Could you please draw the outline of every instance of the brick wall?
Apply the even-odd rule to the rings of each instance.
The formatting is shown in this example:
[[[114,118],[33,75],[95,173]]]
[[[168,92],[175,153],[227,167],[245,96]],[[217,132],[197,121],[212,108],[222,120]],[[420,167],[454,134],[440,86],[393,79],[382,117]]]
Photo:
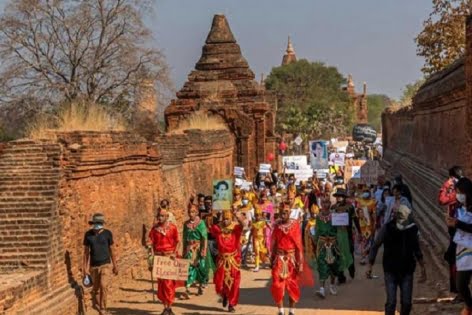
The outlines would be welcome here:
[[[155,206],[162,197],[172,199],[171,207],[180,223],[185,217],[185,205],[192,191],[211,193],[211,178],[230,177],[232,172],[234,140],[228,132],[208,132],[190,131],[182,135],[162,137],[151,143],[126,132],[103,133],[89,132],[58,133],[55,143],[24,141],[10,143],[0,154],[0,215],[2,228],[0,232],[0,267],[4,271],[0,276],[0,313],[13,314],[50,314],[51,310],[56,314],[75,314],[79,304],[75,294],[79,290],[83,234],[90,227],[87,223],[92,213],[101,212],[106,215],[106,226],[114,235],[121,276],[126,277],[132,275],[134,268],[146,254],[141,242],[153,219]]]
[[[472,131],[470,121],[472,117],[472,25],[469,17],[467,25],[467,50],[465,56],[446,69],[431,76],[414,97],[412,107],[393,112],[386,111],[382,117],[384,152],[384,159],[392,174],[401,173],[406,179],[411,188],[414,195],[414,208],[420,228],[428,249],[434,258],[445,278],[447,277],[447,269],[442,257],[448,243],[448,238],[444,218],[445,211],[437,204],[437,195],[442,182],[447,178],[447,169],[454,165],[462,166],[467,176],[472,176],[472,162],[469,157],[472,149]]]

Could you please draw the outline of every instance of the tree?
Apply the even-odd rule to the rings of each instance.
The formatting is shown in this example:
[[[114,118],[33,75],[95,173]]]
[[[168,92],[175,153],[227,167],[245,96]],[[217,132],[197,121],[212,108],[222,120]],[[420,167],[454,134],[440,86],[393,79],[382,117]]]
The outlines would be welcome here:
[[[427,75],[443,69],[452,63],[464,53],[465,47],[465,19],[471,12],[472,0],[432,0],[433,4],[433,9],[428,18],[423,24],[423,29],[415,40],[417,44],[417,54],[425,58],[425,63],[422,69],[423,73]]]
[[[23,112],[34,112],[57,108],[59,104],[73,101],[78,99],[111,106],[124,107],[131,106],[135,100],[140,86],[146,81],[152,81],[164,87],[168,84],[167,66],[160,51],[150,45],[152,38],[150,30],[143,24],[143,12],[147,10],[151,2],[147,0],[94,0],[86,1],[64,0],[12,0],[0,19],[0,57],[2,61],[0,68],[0,99],[2,106],[27,106]]]
[[[388,96],[379,94],[373,94],[367,96],[368,110],[368,121],[370,125],[374,127],[377,131],[381,131],[381,115],[384,110],[392,104],[392,102]]]
[[[412,83],[408,84],[407,84],[403,90],[403,93],[401,97],[399,102],[401,107],[408,106],[412,104],[412,100],[415,95],[424,83],[426,79],[420,79]]]
[[[311,62],[303,59],[293,63],[279,67],[273,68],[265,83],[268,90],[276,92],[278,102],[277,121],[277,131],[300,134],[307,136],[316,137],[346,133],[351,126],[353,113],[347,93],[341,90],[346,81],[336,68],[328,66],[320,62]]]

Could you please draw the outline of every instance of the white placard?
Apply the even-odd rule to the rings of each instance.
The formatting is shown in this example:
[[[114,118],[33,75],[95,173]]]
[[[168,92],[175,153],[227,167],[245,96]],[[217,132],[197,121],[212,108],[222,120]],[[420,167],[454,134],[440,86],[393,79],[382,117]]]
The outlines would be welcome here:
[[[270,173],[271,168],[271,164],[260,164],[259,167],[259,172],[262,173]]]
[[[300,156],[284,156],[282,160],[285,170],[296,170],[309,168],[308,164],[307,163],[307,158],[304,154]]]
[[[296,145],[300,146],[303,141],[303,139],[299,136],[298,135],[294,141]]]
[[[243,182],[240,188],[245,190],[247,191],[251,190],[252,185],[253,183],[249,181],[243,181]]]
[[[345,153],[332,153],[330,156],[329,160],[335,164],[333,165],[340,166],[344,166],[345,164]]]
[[[333,213],[331,214],[332,220],[332,225],[335,226],[348,226],[349,224],[349,213],[345,212],[347,213]]]
[[[243,167],[236,167],[238,166],[234,167],[234,176],[237,177],[243,177],[245,172]]]
[[[243,179],[239,178],[235,178],[235,186],[240,187],[242,186],[245,181]]]

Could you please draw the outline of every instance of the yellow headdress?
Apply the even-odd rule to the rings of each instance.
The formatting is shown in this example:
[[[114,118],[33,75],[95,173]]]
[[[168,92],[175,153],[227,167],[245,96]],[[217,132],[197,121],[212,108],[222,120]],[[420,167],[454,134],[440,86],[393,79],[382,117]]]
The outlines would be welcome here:
[[[254,211],[255,215],[262,215],[262,207],[259,205],[257,203],[254,207]]]
[[[224,210],[223,213],[223,219],[228,219],[232,220],[233,218],[233,212],[232,214],[231,210]]]

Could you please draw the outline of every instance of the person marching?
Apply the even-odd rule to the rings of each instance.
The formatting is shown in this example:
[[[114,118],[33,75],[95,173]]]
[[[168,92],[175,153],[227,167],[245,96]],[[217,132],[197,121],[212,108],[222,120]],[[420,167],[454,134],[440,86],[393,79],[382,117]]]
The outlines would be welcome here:
[[[243,218],[241,213],[237,212],[237,217],[238,223],[233,222],[233,213],[229,210],[224,210],[221,223],[212,226],[210,232],[216,239],[218,249],[217,268],[214,275],[214,281],[216,293],[222,297],[222,303],[225,308],[228,306],[228,312],[235,313],[235,307],[238,303],[240,290],[241,272],[240,273],[241,257],[241,237],[243,230]]]
[[[376,223],[376,203],[375,199],[372,199],[369,189],[364,189],[362,195],[357,200],[357,214],[359,219],[359,223],[361,231],[361,237],[359,243],[361,250],[362,255],[360,263],[361,265],[365,265],[367,262],[369,249],[373,241],[375,235]]]
[[[183,232],[183,257],[191,261],[189,268],[189,275],[186,284],[185,298],[189,300],[189,289],[192,284],[197,283],[199,284],[197,296],[203,294],[203,285],[207,284],[209,279],[209,273],[214,267],[208,248],[208,235],[205,222],[198,216],[198,209],[196,205],[190,204],[188,210],[189,220],[184,223]]]
[[[317,220],[316,218],[320,211],[316,204],[312,204],[306,222],[303,232],[304,256],[307,263],[314,271],[316,267],[316,241],[315,243],[316,225]]]
[[[266,259],[268,252],[266,245],[266,239],[265,231],[267,227],[267,223],[264,219],[262,210],[260,205],[255,205],[255,218],[251,225],[251,234],[250,238],[253,242],[253,246],[255,257],[255,265],[254,272],[258,272],[261,262],[264,263]]]
[[[315,292],[322,298],[326,297],[325,287],[326,281],[330,277],[330,285],[329,290],[332,295],[337,295],[337,289],[335,285],[335,281],[339,270],[340,252],[337,243],[337,228],[332,225],[331,212],[331,203],[328,197],[322,200],[322,208],[316,219],[316,225],[317,227],[315,236],[316,248],[316,263],[321,284],[319,291]]]
[[[280,211],[280,219],[276,223],[272,235],[272,254],[271,258],[272,268],[272,283],[271,290],[272,296],[278,308],[279,315],[284,313],[283,300],[286,289],[289,296],[289,315],[295,315],[295,304],[300,300],[300,280],[304,278],[312,283],[313,281],[308,272],[307,277],[301,277],[301,273],[304,272],[304,263],[301,230],[299,221],[290,218],[291,206],[288,202],[281,204]]]
[[[337,226],[337,243],[341,254],[341,258],[339,264],[339,274],[338,279],[340,284],[347,282],[344,274],[344,270],[348,269],[350,274],[351,278],[355,277],[354,251],[353,234],[353,224],[355,225],[359,234],[360,228],[359,221],[355,213],[354,207],[350,204],[346,202],[347,195],[345,189],[339,188],[333,196],[336,198],[337,202],[333,208],[334,212],[339,213],[348,213],[349,217],[348,226]]]
[[[175,259],[177,255],[179,239],[179,234],[176,225],[168,221],[168,213],[167,209],[163,209],[161,208],[158,215],[157,222],[150,231],[149,235],[152,245],[152,254],[158,256],[166,256]],[[175,299],[176,282],[175,280],[161,279],[157,279],[158,288],[157,297],[164,305],[164,310],[160,315],[175,315],[172,310],[171,307]]]

